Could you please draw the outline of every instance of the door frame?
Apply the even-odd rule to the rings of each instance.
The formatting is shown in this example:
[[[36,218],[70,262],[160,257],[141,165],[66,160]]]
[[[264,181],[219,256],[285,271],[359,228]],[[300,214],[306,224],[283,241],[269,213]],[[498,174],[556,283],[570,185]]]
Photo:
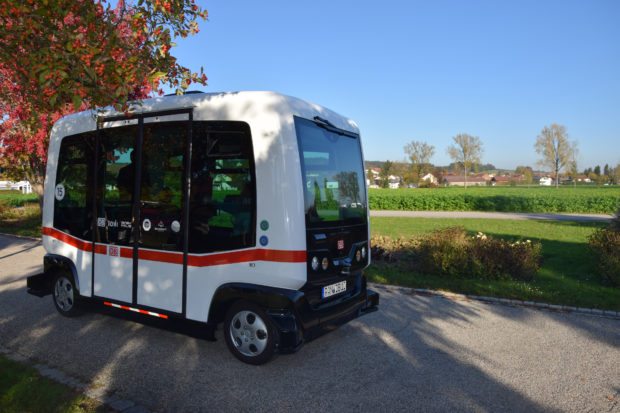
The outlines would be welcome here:
[[[100,156],[102,133],[104,129],[103,124],[109,122],[138,120],[138,133],[135,139],[134,149],[136,153],[136,163],[134,175],[133,201],[132,208],[133,256],[132,284],[132,302],[126,303],[137,307],[139,246],[140,230],[140,192],[142,168],[144,123],[144,119],[175,115],[187,115],[189,119],[175,122],[186,124],[185,152],[183,180],[184,184],[182,207],[182,221],[181,230],[183,246],[182,291],[182,300],[181,313],[165,310],[165,311],[185,317],[187,306],[187,274],[188,252],[188,236],[191,177],[191,163],[193,132],[193,107],[161,111],[109,116],[98,116],[96,123],[94,174],[93,211],[91,224],[92,234],[92,262],[91,285],[91,297],[107,300],[109,298],[96,296],[95,289],[96,231],[98,231],[97,222],[97,195],[99,191],[98,172],[97,168]],[[144,305],[139,306],[143,308],[152,308]],[[160,311],[161,309],[153,308]]]

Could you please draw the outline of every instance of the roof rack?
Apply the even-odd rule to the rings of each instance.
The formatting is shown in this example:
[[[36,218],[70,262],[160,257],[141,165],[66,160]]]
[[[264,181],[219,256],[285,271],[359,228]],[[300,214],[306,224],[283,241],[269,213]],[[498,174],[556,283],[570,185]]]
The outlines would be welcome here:
[[[185,95],[190,94],[201,94],[206,93],[202,91],[192,90],[193,91],[188,91],[184,92]],[[175,96],[178,94],[174,93],[170,93],[163,96]]]

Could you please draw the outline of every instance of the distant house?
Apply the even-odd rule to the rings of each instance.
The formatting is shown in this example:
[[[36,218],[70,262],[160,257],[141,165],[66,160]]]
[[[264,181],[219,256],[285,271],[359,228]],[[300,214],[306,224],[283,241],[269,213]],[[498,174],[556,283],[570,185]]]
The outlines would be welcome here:
[[[551,186],[553,182],[553,179],[550,177],[541,177],[539,181],[539,185],[544,186]]]
[[[507,185],[520,183],[524,181],[524,176],[520,174],[516,174],[512,175],[508,175],[494,176],[490,179],[490,182],[492,186],[501,185]]]
[[[444,177],[443,183],[447,186],[485,186],[487,181],[483,178],[474,176],[467,177],[467,179],[463,176],[450,175]]]
[[[380,169],[376,168],[370,168],[365,171],[366,173],[366,181],[367,185],[371,188],[378,188],[380,183]],[[372,180],[368,178],[370,177],[368,176],[372,176]]]
[[[438,184],[438,180],[432,173],[428,173],[420,178],[422,179],[420,180],[425,181],[431,184]]]
[[[591,178],[585,175],[578,175],[576,178],[577,182],[590,183],[592,182]]]
[[[17,190],[25,194],[29,194],[32,193],[32,188],[31,184],[27,181],[11,182],[13,181],[0,181],[0,190]]]
[[[388,187],[391,189],[397,189],[400,187],[401,179],[400,177],[392,175],[391,174],[388,178]]]

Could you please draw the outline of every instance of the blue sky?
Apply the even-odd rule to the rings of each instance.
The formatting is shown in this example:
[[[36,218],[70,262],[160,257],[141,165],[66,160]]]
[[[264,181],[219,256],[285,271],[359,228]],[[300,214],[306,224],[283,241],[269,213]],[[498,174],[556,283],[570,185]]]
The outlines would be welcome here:
[[[481,137],[484,145],[483,163],[490,162],[501,168],[513,168],[518,165],[535,165],[538,158],[533,148],[536,137],[543,127],[554,122],[566,125],[571,140],[578,140],[580,149],[579,170],[590,166],[620,163],[620,0],[549,1],[387,1],[377,2],[340,0],[290,1],[209,0],[201,4],[209,10],[209,21],[201,24],[201,31],[197,36],[180,40],[173,52],[183,64],[193,69],[204,66],[210,82],[205,91],[272,90],[316,102],[354,119],[361,127],[366,160],[404,160],[403,145],[412,140],[425,140],[437,147],[432,163],[441,165],[450,163],[446,150],[455,134],[467,133]]]

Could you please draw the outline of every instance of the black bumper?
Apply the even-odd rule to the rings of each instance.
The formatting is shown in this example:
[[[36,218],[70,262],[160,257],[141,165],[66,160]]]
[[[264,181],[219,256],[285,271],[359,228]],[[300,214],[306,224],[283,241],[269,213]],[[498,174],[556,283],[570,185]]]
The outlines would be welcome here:
[[[316,338],[358,317],[378,310],[379,293],[365,288],[356,295],[341,302],[331,303],[321,307],[312,307],[303,294],[297,297],[292,310],[273,310],[268,312],[280,332],[280,341],[278,346],[280,353],[288,353],[297,351],[306,342]]]
[[[49,277],[44,273],[39,274],[27,277],[27,291],[28,293],[39,297],[43,297],[47,295],[51,294],[51,286]]]

